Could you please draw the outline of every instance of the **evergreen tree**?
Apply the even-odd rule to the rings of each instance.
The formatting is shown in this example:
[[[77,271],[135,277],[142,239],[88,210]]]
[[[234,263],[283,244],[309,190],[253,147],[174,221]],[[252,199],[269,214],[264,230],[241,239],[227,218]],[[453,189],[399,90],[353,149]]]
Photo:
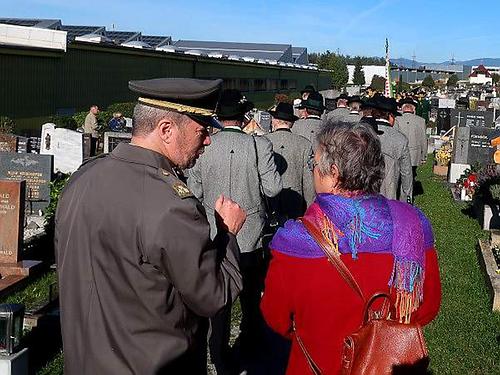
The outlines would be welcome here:
[[[456,74],[453,74],[448,78],[446,86],[447,85],[449,87],[456,86],[457,82],[458,82],[458,78]]]
[[[356,59],[353,77],[353,83],[354,85],[363,86],[365,83],[365,77],[362,64],[361,58],[356,58]]]
[[[381,93],[383,93],[385,89],[385,85],[386,79],[383,77],[376,75],[374,75],[370,86],[377,91]]]
[[[328,69],[332,71],[332,86],[336,89],[340,89],[344,88],[347,84],[349,79],[349,75],[346,63],[344,57],[339,55],[331,54],[329,60]]]
[[[435,82],[431,75],[427,75],[424,79],[422,83],[422,86],[429,88],[433,88],[435,86]]]

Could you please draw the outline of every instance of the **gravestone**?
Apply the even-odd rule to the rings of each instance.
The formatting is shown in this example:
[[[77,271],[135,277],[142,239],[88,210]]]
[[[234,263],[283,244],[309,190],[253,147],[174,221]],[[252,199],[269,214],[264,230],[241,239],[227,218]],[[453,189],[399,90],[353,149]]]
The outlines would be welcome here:
[[[455,108],[456,102],[454,99],[440,98],[438,103],[438,107],[441,108]]]
[[[271,131],[271,116],[269,112],[261,111],[260,112],[260,119],[259,126],[263,129],[268,133]]]
[[[490,140],[494,132],[494,129],[478,126],[480,127],[469,127],[461,126],[456,129],[455,136],[452,162],[458,164],[466,164],[473,165],[477,163],[482,165],[486,165],[494,163],[493,156],[495,148],[491,146]]]
[[[90,134],[83,134],[83,160],[86,160],[92,156],[92,135]]]
[[[452,109],[450,114],[451,122],[451,126],[468,127],[484,127],[491,128],[493,125],[493,113],[488,111],[472,111],[456,109]]]
[[[103,152],[105,153],[109,153],[113,151],[119,143],[126,142],[126,143],[130,143],[132,137],[131,133],[117,132],[105,132],[104,135],[104,143]]]
[[[75,172],[80,166],[82,164],[84,155],[83,148],[83,134],[78,132],[63,128],[57,128],[53,123],[47,123],[42,126],[42,132],[40,153],[44,155],[53,155],[54,159],[54,172],[71,173]]]
[[[30,209],[30,213],[35,213],[39,210],[46,208],[50,201],[50,184],[52,176],[53,164],[53,156],[27,153],[25,154],[13,153],[2,153],[0,160],[0,179],[4,179],[14,181],[26,180],[26,200],[29,204]]]
[[[451,128],[450,121],[450,113],[451,109],[449,108],[439,108],[437,111],[437,128],[438,134],[442,131],[447,131]]]
[[[28,153],[29,151],[29,138],[20,136],[19,138],[18,136],[17,152],[20,153]]]
[[[0,134],[0,152],[15,152],[17,151],[17,147],[18,137],[13,135],[5,134]]]
[[[11,264],[16,263],[20,260],[19,253],[22,248],[23,242],[23,231],[25,203],[25,181],[14,181],[0,180],[0,263],[6,263]]]

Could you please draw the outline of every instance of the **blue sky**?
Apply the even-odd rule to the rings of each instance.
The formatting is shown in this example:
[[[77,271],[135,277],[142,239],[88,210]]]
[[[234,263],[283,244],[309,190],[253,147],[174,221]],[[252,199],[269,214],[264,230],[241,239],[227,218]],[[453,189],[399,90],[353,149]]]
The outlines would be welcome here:
[[[417,61],[438,62],[449,60],[453,54],[457,61],[483,57],[500,57],[499,17],[500,13],[500,0],[492,0],[468,2],[448,0],[422,0],[418,1],[398,0],[353,0],[349,1],[325,0],[300,1],[292,0],[213,1],[139,0],[30,0],[0,0],[0,17],[61,18],[64,24],[103,25],[110,29],[114,23],[116,30],[141,31],[146,34],[171,35],[174,39],[186,39],[255,42],[290,43],[296,46],[306,46],[311,52],[330,50],[352,55],[380,56],[384,54],[385,37],[389,37],[392,58],[404,57],[409,58],[415,53]]]

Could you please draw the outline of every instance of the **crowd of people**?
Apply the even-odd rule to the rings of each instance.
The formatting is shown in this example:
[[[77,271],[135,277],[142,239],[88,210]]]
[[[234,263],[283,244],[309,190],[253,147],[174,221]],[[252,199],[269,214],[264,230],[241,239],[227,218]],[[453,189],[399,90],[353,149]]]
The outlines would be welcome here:
[[[437,316],[441,299],[440,277],[431,224],[422,212],[411,205],[417,166],[424,162],[428,151],[424,120],[415,114],[417,104],[411,96],[399,101],[376,94],[364,98],[342,94],[336,100],[336,109],[326,113],[324,97],[312,86],[306,86],[295,103],[279,102],[269,110],[272,119],[270,131],[263,131],[247,114],[255,107],[237,90],[221,90],[222,80],[156,79],[130,82],[129,88],[140,96],[134,112],[131,144],[120,143],[113,152],[89,160],[72,176],[61,197],[56,216],[56,250],[60,289],[61,316],[66,374],[207,374],[207,350],[218,374],[338,374],[345,369],[344,339],[362,325],[365,305],[374,293],[386,293],[387,302],[378,301],[371,307],[401,323],[425,325]],[[242,313],[237,342],[230,346],[232,308],[238,296]],[[342,265],[343,273],[331,264],[331,255]]]

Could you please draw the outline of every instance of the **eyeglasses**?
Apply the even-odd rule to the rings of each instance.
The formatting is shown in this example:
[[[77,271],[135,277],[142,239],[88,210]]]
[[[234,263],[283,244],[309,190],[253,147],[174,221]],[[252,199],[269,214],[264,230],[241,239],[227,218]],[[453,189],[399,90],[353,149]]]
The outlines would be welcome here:
[[[307,163],[309,168],[311,172],[314,171],[315,167],[318,166],[319,163],[315,160],[313,159],[309,159]]]

